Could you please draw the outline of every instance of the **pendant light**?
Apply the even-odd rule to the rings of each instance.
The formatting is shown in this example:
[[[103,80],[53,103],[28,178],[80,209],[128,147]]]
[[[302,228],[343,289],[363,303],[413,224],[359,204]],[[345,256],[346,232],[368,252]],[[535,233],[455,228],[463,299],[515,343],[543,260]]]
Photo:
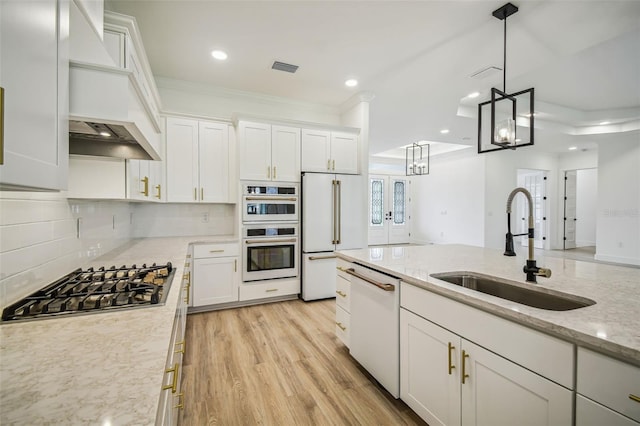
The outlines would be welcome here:
[[[406,176],[425,175],[429,175],[429,161],[430,145],[423,143],[414,143],[406,147],[405,166]]]
[[[504,21],[503,77],[503,85],[502,90],[491,88],[491,100],[478,104],[478,153],[483,153],[508,149],[513,149],[534,144],[534,88],[529,89],[509,94],[506,89],[506,68],[507,18],[518,11],[518,6],[508,3],[491,13],[496,18]],[[530,128],[528,133],[526,127]]]

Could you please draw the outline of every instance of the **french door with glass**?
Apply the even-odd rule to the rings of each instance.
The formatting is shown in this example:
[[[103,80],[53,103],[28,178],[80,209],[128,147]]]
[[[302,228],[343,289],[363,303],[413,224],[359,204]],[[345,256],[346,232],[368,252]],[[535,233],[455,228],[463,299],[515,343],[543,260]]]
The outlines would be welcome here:
[[[409,197],[408,186],[409,182],[405,176],[392,176],[370,175],[369,182],[369,213],[368,218],[369,226],[368,241],[369,245],[398,244],[409,242],[409,227],[408,222],[409,218],[408,205]]]

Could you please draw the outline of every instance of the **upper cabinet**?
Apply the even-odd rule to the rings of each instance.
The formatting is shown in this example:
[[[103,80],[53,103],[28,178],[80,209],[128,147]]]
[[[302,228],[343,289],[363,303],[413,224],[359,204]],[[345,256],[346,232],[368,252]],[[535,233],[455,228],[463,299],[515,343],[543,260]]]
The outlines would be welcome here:
[[[300,128],[260,123],[245,122],[241,121],[238,126],[239,136],[239,159],[240,179],[247,180],[294,182],[300,181]]]
[[[358,174],[358,135],[354,133],[342,132],[336,132],[324,130],[318,130],[302,129],[302,171],[307,172],[341,173],[350,174]]]
[[[0,131],[0,188],[4,190],[36,189],[59,190],[67,188],[68,152],[68,68],[69,0],[42,0],[38,1],[0,1],[0,84],[3,100],[2,117],[3,125]]]
[[[167,201],[172,202],[191,202],[226,203],[233,202],[230,177],[233,173],[230,168],[232,151],[230,147],[229,124],[171,117],[167,119],[166,137],[166,144],[167,159],[166,163]]]

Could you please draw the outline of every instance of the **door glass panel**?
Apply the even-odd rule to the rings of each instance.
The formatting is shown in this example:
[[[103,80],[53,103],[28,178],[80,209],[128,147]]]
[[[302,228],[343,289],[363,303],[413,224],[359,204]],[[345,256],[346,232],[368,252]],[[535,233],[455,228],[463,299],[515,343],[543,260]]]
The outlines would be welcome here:
[[[295,267],[294,250],[294,245],[279,245],[275,246],[247,247],[248,253],[247,271],[252,272],[272,270],[293,268]]]
[[[405,222],[405,181],[394,181],[393,188],[393,223],[396,225],[403,225]]]
[[[371,214],[370,221],[370,225],[374,225],[383,226],[383,211],[384,207],[383,188],[383,180],[375,179],[371,179],[371,189],[370,210]]]

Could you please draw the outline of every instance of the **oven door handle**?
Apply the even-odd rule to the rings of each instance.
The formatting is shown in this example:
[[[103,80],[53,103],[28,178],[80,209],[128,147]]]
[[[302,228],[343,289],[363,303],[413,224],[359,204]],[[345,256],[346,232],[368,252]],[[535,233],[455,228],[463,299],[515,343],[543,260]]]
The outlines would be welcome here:
[[[381,283],[373,280],[367,277],[356,272],[353,268],[350,268],[345,270],[346,273],[351,275],[373,285],[385,291],[394,292],[396,287],[392,284],[386,283]]]
[[[274,239],[252,240],[245,240],[245,244],[249,245],[252,244],[262,244],[283,243],[296,243],[298,239],[294,238],[289,238],[291,239]]]
[[[289,197],[261,196],[249,196],[244,198],[246,199],[244,200],[251,201],[269,201],[273,202],[278,201],[293,201],[293,202],[297,201],[297,198],[293,197]]]

